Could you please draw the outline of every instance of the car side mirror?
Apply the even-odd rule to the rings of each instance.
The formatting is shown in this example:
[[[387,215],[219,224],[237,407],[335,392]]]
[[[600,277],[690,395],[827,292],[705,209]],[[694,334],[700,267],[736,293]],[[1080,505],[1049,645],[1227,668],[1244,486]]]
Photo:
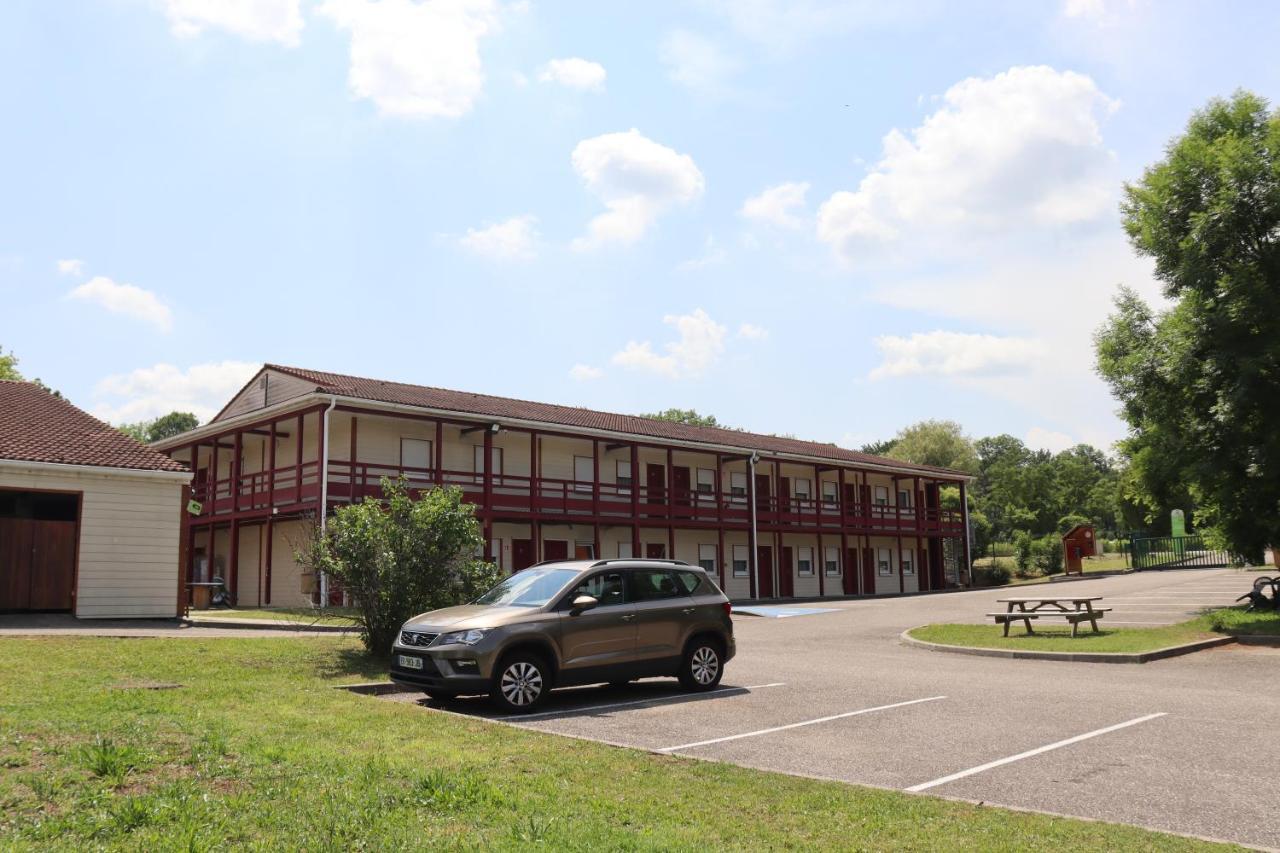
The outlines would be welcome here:
[[[588,595],[579,595],[572,602],[572,612],[579,613],[597,606],[600,602],[595,597]]]

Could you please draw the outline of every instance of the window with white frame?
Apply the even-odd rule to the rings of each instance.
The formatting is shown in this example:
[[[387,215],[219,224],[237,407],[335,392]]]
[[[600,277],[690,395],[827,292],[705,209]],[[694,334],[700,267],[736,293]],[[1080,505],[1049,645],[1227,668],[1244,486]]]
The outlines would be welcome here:
[[[874,496],[873,501],[875,505],[883,506],[887,506],[889,501],[889,494],[888,487],[882,486],[874,486]]]
[[[491,472],[493,476],[501,476],[503,469],[503,449],[498,447],[491,447]],[[473,448],[473,458],[474,472],[477,474],[484,474],[484,445],[475,445]]]
[[[630,460],[617,460],[616,465],[616,482],[619,487],[631,487],[633,480],[632,468]]]
[[[589,493],[593,492],[594,470],[595,465],[593,457],[574,456],[574,491]]]
[[[903,550],[900,555],[900,563],[903,575],[915,575],[914,558],[913,552],[908,550]]]
[[[617,554],[618,558],[629,559],[634,556],[631,542],[619,542],[617,548]]]
[[[797,574],[801,576],[813,576],[813,549],[810,547],[799,547],[797,550]]]
[[[794,497],[798,499],[807,499],[811,497],[810,484],[810,480],[801,478],[793,479],[793,487]]]
[[[748,558],[748,550],[747,546],[739,545],[735,545],[733,549],[732,572],[734,577],[747,577],[749,569]]]
[[[747,476],[745,472],[731,472],[730,477],[730,492],[733,497],[745,497],[747,493]]]
[[[839,547],[825,547],[824,568],[826,576],[839,576],[841,573]]]
[[[879,548],[878,552],[877,567],[878,575],[883,576],[892,576],[893,570],[891,556],[891,550],[887,548]]]
[[[717,572],[717,546],[714,544],[699,544],[698,565],[710,575],[715,576]]]
[[[898,506],[903,507],[912,507],[912,492],[908,489],[900,489],[898,492]]]
[[[433,444],[430,440],[401,437],[400,442],[400,464],[402,468],[409,469],[411,473],[421,474],[434,467]]]
[[[697,479],[696,484],[697,493],[705,494],[713,494],[715,486],[715,471],[712,469],[702,468],[698,468],[696,474]]]
[[[823,502],[828,507],[833,507],[837,505],[838,501],[838,484],[833,481],[823,481],[822,488]]]

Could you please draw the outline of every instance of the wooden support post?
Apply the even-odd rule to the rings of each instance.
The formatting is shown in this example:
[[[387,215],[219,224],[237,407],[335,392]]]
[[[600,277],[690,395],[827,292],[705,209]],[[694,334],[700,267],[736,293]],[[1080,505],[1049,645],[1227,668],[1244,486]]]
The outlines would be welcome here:
[[[823,549],[822,535],[820,531],[817,534],[817,545],[814,560],[815,569],[818,573],[819,589],[819,596],[825,596],[825,554]]]
[[[594,517],[598,518],[600,513],[600,462],[599,439],[593,439],[593,471],[592,494],[592,513]],[[598,551],[598,524],[597,526],[597,547],[596,559],[600,558]]]
[[[269,517],[265,526],[266,543],[265,548],[265,578],[263,600],[264,606],[271,604],[272,575],[274,519]]]
[[[718,538],[716,556],[716,570],[719,581],[719,586],[723,590],[725,585],[726,571],[725,573],[724,534],[723,526],[717,526],[717,532]]]
[[[304,420],[305,413],[300,413],[297,418],[295,457],[295,503],[302,503],[302,487]]]
[[[673,516],[674,498],[673,469],[673,451],[669,446],[666,451],[666,467],[664,483],[664,491],[666,507],[666,515],[669,526]]]
[[[759,570],[758,561],[756,524],[752,523],[748,529],[748,553],[749,597],[753,599],[757,596],[756,580]],[[757,513],[754,466],[747,462],[747,495],[749,511],[753,516]]]
[[[357,499],[356,470],[358,455],[358,441],[357,437],[358,419],[353,414],[350,419],[349,466],[349,503],[355,503]],[[363,481],[359,491],[363,492]]]
[[[632,558],[638,558],[642,556],[640,552],[639,511],[639,462],[638,445],[633,442],[630,448],[631,472],[631,480],[632,554]]]
[[[668,527],[668,549],[667,559],[675,559],[675,535],[674,528],[669,522]]]
[[[484,559],[489,562],[492,558],[493,479],[492,457],[493,453],[493,430],[486,428],[484,432],[483,453],[484,457],[483,474],[483,524],[484,546]]]
[[[233,516],[231,521],[230,536],[230,552],[228,562],[228,572],[227,585],[233,599],[238,602],[239,544],[239,520]]]
[[[529,432],[530,448],[529,475],[529,507],[531,514],[536,514],[538,510],[538,500],[540,493],[538,474],[538,459],[537,455],[538,445],[538,437],[535,431]]]
[[[212,515],[216,513],[217,505],[218,485],[218,463],[219,441],[216,437],[212,440],[208,486],[208,491],[209,505],[208,514]]]
[[[435,438],[433,450],[433,463],[436,485],[442,485],[444,481],[443,472],[443,422],[437,419],[435,423]]]
[[[270,425],[269,443],[268,478],[267,486],[268,490],[268,498],[267,505],[274,508],[275,502],[276,464],[277,440],[277,423],[274,419]]]
[[[233,456],[231,466],[232,512],[239,512],[241,507],[240,493],[241,489],[242,449],[242,432],[238,430],[234,433],[233,442]]]

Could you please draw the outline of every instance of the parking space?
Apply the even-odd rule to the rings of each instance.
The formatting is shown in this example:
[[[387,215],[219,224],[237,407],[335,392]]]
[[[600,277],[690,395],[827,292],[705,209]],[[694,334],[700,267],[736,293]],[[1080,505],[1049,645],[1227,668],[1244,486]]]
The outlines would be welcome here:
[[[559,692],[535,716],[498,716],[480,699],[463,699],[438,707],[449,712],[479,715],[504,724],[664,753],[902,790],[1123,822],[1263,846],[1280,847],[1280,826],[1269,794],[1280,759],[1280,739],[1274,738],[1273,715],[1280,692],[1276,671],[1280,650],[1231,647],[1139,666],[1098,665],[958,656],[902,646],[897,635],[905,628],[929,622],[982,618],[1000,591],[833,603],[829,612],[794,618],[735,617],[739,656],[728,665],[721,689],[705,694],[683,694],[673,680],[647,680],[622,688],[589,687]],[[1125,614],[1174,598],[1147,621],[1173,622],[1246,589],[1254,576],[1238,572],[1202,571],[1116,577],[1081,582],[1108,599],[1125,599]],[[400,694],[395,701],[420,701],[418,694]]]

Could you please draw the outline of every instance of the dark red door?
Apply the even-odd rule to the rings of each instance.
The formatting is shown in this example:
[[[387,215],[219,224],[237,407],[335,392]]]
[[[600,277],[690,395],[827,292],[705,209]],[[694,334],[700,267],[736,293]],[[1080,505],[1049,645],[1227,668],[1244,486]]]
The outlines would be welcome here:
[[[789,546],[782,546],[779,567],[779,597],[794,597],[794,557],[793,548]]]
[[[876,588],[876,579],[874,561],[874,550],[869,547],[863,549],[863,561],[862,565],[863,575],[863,595],[869,595],[875,594]]]
[[[845,504],[844,509],[845,514],[851,516],[856,514],[857,494],[857,484],[845,484],[844,499]]]
[[[512,551],[513,569],[516,571],[529,567],[535,563],[535,559],[534,544],[532,539],[516,539],[512,541]]]
[[[857,593],[856,584],[857,578],[856,574],[858,565],[857,556],[857,550],[854,548],[848,548],[845,555],[846,563],[843,574],[843,592],[847,595],[852,595]]]
[[[665,466],[654,463],[648,463],[646,469],[646,485],[647,501],[655,503],[665,503]]]
[[[771,478],[765,474],[757,474],[755,477],[755,483],[756,501],[758,510],[768,510],[770,506],[770,502],[771,488],[770,489]]]
[[[568,542],[565,540],[545,540],[543,544],[543,551],[545,560],[564,560],[568,559]]]
[[[651,559],[666,559],[666,545],[658,543],[647,543],[645,546],[645,557]]]
[[[31,590],[30,609],[35,610],[71,610],[73,605],[77,522],[73,521],[49,520],[31,520],[33,546],[31,558]]]
[[[787,477],[779,477],[779,488],[778,503],[780,512],[789,512],[791,508],[791,478]]]
[[[757,594],[757,598],[774,598],[773,569],[773,563],[772,548],[768,546],[757,546],[757,556],[759,587]]]
[[[676,505],[688,506],[690,502],[691,482],[690,471],[689,467],[672,467],[672,480],[673,500]]]

